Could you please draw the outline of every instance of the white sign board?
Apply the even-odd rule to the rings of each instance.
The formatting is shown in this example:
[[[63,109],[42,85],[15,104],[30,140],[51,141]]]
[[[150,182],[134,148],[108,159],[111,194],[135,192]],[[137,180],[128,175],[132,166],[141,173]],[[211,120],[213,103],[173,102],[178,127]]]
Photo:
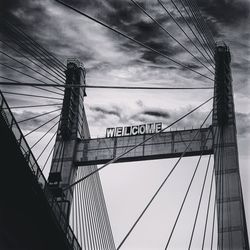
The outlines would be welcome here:
[[[119,127],[107,128],[106,131],[106,137],[115,137],[126,136],[137,135],[148,134],[157,133],[161,131],[162,129],[162,123],[148,123],[150,124],[145,124],[133,126]]]

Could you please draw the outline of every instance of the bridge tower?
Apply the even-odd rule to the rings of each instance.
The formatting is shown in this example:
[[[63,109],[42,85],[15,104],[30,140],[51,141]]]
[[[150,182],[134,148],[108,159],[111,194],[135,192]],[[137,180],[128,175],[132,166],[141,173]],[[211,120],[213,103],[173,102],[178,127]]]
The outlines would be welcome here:
[[[63,189],[75,180],[77,169],[74,165],[73,157],[77,140],[89,136],[88,127],[84,126],[82,117],[84,112],[83,101],[86,94],[84,88],[66,88],[65,89],[62,110],[54,150],[52,161],[52,164],[48,180],[50,184],[50,188],[54,196],[60,200],[67,216],[69,217],[70,207],[73,197],[73,188],[63,192]],[[65,72],[66,76],[66,85],[85,85],[85,70],[82,64],[77,59],[67,60],[67,68]]]
[[[230,249],[245,250],[249,249],[249,245],[240,177],[236,132],[235,116],[231,74],[230,66],[231,58],[229,48],[224,44],[216,46],[215,53],[215,62],[216,66],[214,90],[213,119],[212,123],[213,141],[210,148],[208,139],[207,153],[213,153],[214,157],[216,188],[216,198],[218,222],[218,243],[219,249],[225,250]],[[130,137],[90,139],[90,135],[89,131],[83,103],[86,95],[84,86],[85,82],[85,72],[83,67],[79,61],[75,60],[69,60],[67,64],[66,77],[66,85],[84,85],[80,88],[66,88],[64,97],[62,113],[56,140],[51,170],[49,177],[50,188],[61,203],[67,216],[69,213],[71,204],[74,196],[73,189],[68,189],[63,193],[63,189],[75,182],[78,171],[78,165],[82,168],[85,176],[97,168],[92,164],[105,163],[114,158],[115,155],[123,152],[121,145],[129,145]],[[183,141],[179,136],[179,132],[191,139],[196,130],[188,131],[167,132],[163,134],[169,139],[161,142],[163,135],[161,137],[155,137],[151,143],[144,145],[143,142],[136,152],[132,152],[128,157],[124,156],[120,161],[129,161],[178,157],[183,151]],[[101,210],[106,210],[104,199],[99,196],[103,196],[99,176],[94,180],[98,182],[98,188],[93,188],[92,197],[98,197],[99,204],[89,203],[88,206],[95,206],[94,210],[99,216],[103,216],[102,225],[96,225],[97,222],[87,212],[83,216],[88,217],[88,220],[94,220],[89,223],[95,225],[93,229],[96,233],[89,233],[90,242],[95,242],[96,249],[115,249],[107,213]],[[210,127],[200,131],[199,137],[200,139],[194,142],[185,156],[191,155],[199,155],[203,148],[202,135],[209,134]],[[134,136],[134,141],[135,145],[139,143],[147,137],[138,136]],[[90,179],[99,174],[97,173],[83,181],[84,183],[89,182],[89,185],[95,185]],[[95,249],[92,245],[85,249]],[[103,231],[110,231],[100,236]],[[95,235],[99,236],[96,239],[92,239]],[[106,243],[102,243],[104,238],[106,238]],[[150,146],[150,150],[144,149]],[[160,147],[158,143],[163,143]],[[92,165],[90,170],[88,165]],[[89,188],[83,192],[88,192]]]
[[[230,66],[231,58],[229,48],[224,44],[217,44],[215,52],[215,76],[214,93],[213,116],[213,145],[215,169],[216,191],[216,198],[218,222],[218,237],[219,249],[239,249],[237,250],[249,249],[249,245],[243,200],[239,169],[238,151],[237,146],[235,114],[233,97],[232,82]]]
[[[67,59],[67,68],[65,72],[66,78],[66,86],[64,94],[63,105],[53,153],[51,168],[48,179],[50,188],[53,194],[61,205],[68,219],[70,218],[70,213],[74,198],[74,187],[64,190],[64,188],[75,182],[77,177],[86,175],[96,169],[96,165],[89,166],[79,169],[74,160],[76,152],[76,147],[79,140],[85,140],[90,138],[90,134],[85,112],[84,107],[84,98],[86,94],[84,86],[86,73],[83,64],[77,59]],[[80,225],[84,228],[77,228],[78,232],[74,232],[80,237],[84,234],[90,243],[89,247],[82,244],[83,249],[114,249],[114,243],[105,203],[102,189],[98,172],[96,174],[84,181],[84,184],[82,190],[85,194],[81,195],[93,196],[92,199],[99,201],[85,204],[85,213],[88,205],[87,211],[95,211],[95,217],[88,214],[81,215],[76,219],[81,220],[85,216],[87,219],[89,225],[94,225],[92,229],[86,229],[86,225]],[[66,87],[71,85],[81,85],[81,87]],[[79,234],[79,231],[86,231],[88,230],[92,231]],[[102,219],[96,220],[96,216]],[[95,241],[95,246],[91,244]]]

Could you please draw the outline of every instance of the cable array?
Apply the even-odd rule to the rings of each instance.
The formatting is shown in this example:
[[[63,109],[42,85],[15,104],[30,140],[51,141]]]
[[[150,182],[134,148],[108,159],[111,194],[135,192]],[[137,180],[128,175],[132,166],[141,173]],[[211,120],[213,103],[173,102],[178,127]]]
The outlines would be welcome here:
[[[26,96],[40,98],[50,99],[59,100],[64,100],[61,98],[47,96],[35,95],[31,94],[19,93],[7,91],[2,91],[2,93],[9,95],[13,95]]]
[[[65,79],[64,70],[66,69],[64,65],[49,52],[46,50],[32,38],[20,28],[7,20],[1,18],[2,24],[1,31],[8,39],[1,39],[0,41],[3,45],[21,58],[22,60],[16,58],[8,53],[9,52],[0,51],[0,53],[9,59],[8,63],[1,63],[1,65],[12,71],[22,75],[30,78],[44,84],[43,87],[35,87],[35,88],[56,94],[63,95],[57,92],[45,89],[44,85],[47,85],[47,80],[56,84],[65,84]],[[26,67],[33,74],[29,74],[23,71]],[[18,65],[22,66],[21,70],[17,70]],[[55,87],[58,91],[63,91],[61,88]],[[9,62],[15,63],[15,66],[11,66]],[[1,76],[1,78],[9,79],[7,77]],[[18,81],[10,79],[10,81],[16,82]],[[39,79],[42,77],[42,78],[46,80]],[[36,65],[36,68],[32,67]],[[37,78],[38,75],[40,78]]]
[[[203,196],[205,186],[207,178],[207,176],[210,164],[211,156],[210,154],[208,161],[205,174],[202,187],[201,191],[198,205],[195,218],[192,230],[192,232],[188,248],[189,250],[191,247],[191,246],[193,239],[194,234],[197,223],[197,221],[200,209],[201,203]]]
[[[108,216],[105,204],[102,188],[100,182],[99,175],[95,174],[85,182],[82,182],[76,185],[73,198],[70,219],[72,227],[84,250],[85,249],[91,249],[95,250],[104,249],[115,249],[112,232],[110,225],[108,221]],[[78,168],[77,175],[76,179],[80,179],[83,176],[95,170],[97,166],[88,166],[85,168]]]
[[[61,4],[79,14],[84,16],[93,21],[101,25],[118,34],[129,40],[154,53],[159,55],[180,66],[201,76],[212,81],[213,81],[213,79],[197,71],[183,63],[170,57],[163,53],[149,46],[142,42],[137,40],[122,32],[118,30],[91,16],[61,1],[57,0],[55,1]]]
[[[3,26],[2,25],[3,31],[3,33],[7,35],[10,40],[21,48],[34,58],[34,59],[38,61],[54,74],[63,79],[64,77],[63,71],[66,69],[64,65],[53,55],[48,51],[45,49],[23,30],[19,27],[10,22],[5,19],[1,19]]]
[[[189,193],[191,187],[194,179],[196,175],[198,168],[200,164],[201,159],[203,155],[204,150],[203,150],[200,155],[197,163],[193,174],[189,184],[186,192],[184,197],[180,208],[178,212],[178,214],[175,221],[170,234],[166,245],[165,248],[165,250],[168,249],[170,242],[176,227],[182,211],[184,206]],[[191,240],[190,238],[189,249],[192,241],[193,233],[192,231]],[[209,134],[208,134],[205,145],[206,145],[208,138]],[[189,146],[191,144],[190,142]]]
[[[1,85],[12,87],[13,86],[21,86],[19,81],[16,81],[16,80],[1,76],[0,77],[1,78],[9,81],[5,82],[1,82],[4,84],[0,84]],[[43,88],[44,84],[36,83],[35,82],[34,86],[23,85],[29,87],[33,87],[37,89],[45,91],[53,94],[62,95],[62,94],[48,89]],[[47,83],[46,86],[47,88]],[[40,87],[41,86],[43,87]]]
[[[202,26],[201,28],[200,20],[197,19],[197,15],[196,14],[193,10],[193,6],[190,2],[189,0],[184,0],[180,0],[181,4],[185,11],[187,15],[191,20],[192,23],[194,27],[197,31],[203,43],[206,44],[210,51],[212,58],[213,56],[213,49],[215,44],[211,45],[208,41],[206,36],[205,35],[205,31],[204,31]],[[189,12],[186,7],[187,5],[189,9]],[[185,3],[183,2],[185,1]]]
[[[198,40],[200,45],[201,45],[201,50],[196,44],[195,40],[190,37],[181,25],[177,20],[165,6],[161,0],[157,0],[160,5],[166,12],[178,27],[183,33],[185,36],[192,44],[198,51],[201,55],[212,68],[214,69],[214,67],[213,60],[211,63],[211,57],[208,55],[209,58],[207,58],[207,56],[202,51],[203,49],[206,53],[206,49],[200,41],[195,34],[193,30],[190,26],[188,22],[186,22],[186,20],[184,16],[182,14],[177,6],[174,2],[172,2],[174,6],[177,10],[180,15],[188,25],[188,27],[194,35],[194,37]]]
[[[99,175],[99,171],[116,162],[125,155],[153,138],[194,112],[214,98],[212,97],[187,113],[166,127],[112,159],[101,167],[89,166],[77,169],[76,181],[64,188],[64,192],[74,188],[70,217],[70,223],[83,249],[98,250],[102,249],[119,250],[124,244],[151,205],[186,153],[212,112],[208,114],[198,130],[172,168],[167,176],[156,191],[119,245],[115,247]],[[8,63],[1,62],[0,65],[11,71],[36,81],[32,82],[18,81],[5,76],[0,76],[4,81],[0,85],[10,87],[31,87],[57,95],[58,97],[8,91],[1,91],[7,95],[12,95],[42,99],[63,100],[64,91],[71,88],[74,93],[82,88],[157,90],[192,90],[213,89],[209,86],[205,87],[188,87],[122,86],[100,85],[65,85],[65,66],[53,55],[20,28],[7,20],[1,19],[3,26],[2,32],[7,36],[8,40],[2,38],[0,41],[6,48],[19,57],[18,60],[14,55],[4,51],[0,51],[3,56],[8,59]],[[170,32],[166,29],[164,25],[147,10],[135,0],[129,0],[139,9],[159,28],[198,63],[198,69],[205,69],[214,76],[214,62],[213,57],[215,42],[211,32],[196,3],[189,0],[180,0],[171,2],[182,21],[189,29],[192,35],[188,34],[176,17],[161,0],[157,0],[159,5],[177,26],[199,54],[198,56]],[[12,105],[11,109],[26,109],[48,107],[56,107],[56,109],[48,111],[20,120],[17,124],[24,124],[24,129],[26,122],[47,117],[47,119],[25,134],[25,138],[49,126],[43,134],[32,144],[31,149],[35,148],[48,137],[50,138],[42,148],[37,157],[38,162],[45,155],[58,133],[56,129],[60,124],[62,102],[49,104]],[[161,51],[147,45],[147,41],[140,41],[101,21],[59,0],[55,1],[59,3],[136,44],[148,51],[166,59],[183,69],[190,71],[198,76],[214,81],[211,77],[204,74],[189,65],[169,56]],[[213,182],[219,183],[218,191],[222,197],[224,185],[223,175],[218,175],[214,178],[215,171],[213,169],[210,183],[205,224],[202,242],[202,249],[204,249],[207,235],[209,214],[213,213],[211,250],[214,244],[216,204],[211,202],[212,196]],[[65,142],[59,142],[56,147],[52,146],[43,164],[42,172],[48,166],[53,154],[56,159],[56,171],[61,172],[65,158]],[[191,249],[201,205],[204,195],[205,186],[208,178],[211,156],[208,160],[193,224],[188,249]],[[203,154],[203,149],[196,166],[172,229],[164,249],[168,249],[170,243],[195,177]],[[219,203],[217,211],[223,219],[223,203]],[[219,162],[219,172],[222,171],[223,162]],[[27,68],[32,74],[25,73]],[[15,66],[9,65],[9,61],[15,64]],[[210,132],[205,141],[206,146]],[[81,121],[84,115],[79,114]],[[214,205],[212,213],[210,205]],[[47,88],[54,88],[53,91]],[[55,115],[56,111],[60,113]]]
[[[189,50],[180,42],[168,31],[154,18],[139,4],[135,1],[133,0],[129,0],[140,9],[159,27],[169,36],[179,45],[187,52],[197,61],[203,66],[211,73],[214,75],[214,72],[212,71],[198,58]]]
[[[37,78],[33,76],[23,72],[13,67],[6,64],[0,62],[0,66],[1,65],[9,69],[11,69],[11,70],[26,76],[30,78],[39,81],[37,82],[42,82],[44,85],[45,87],[47,83],[44,81]],[[55,93],[61,95],[63,95],[55,92],[54,92]],[[46,88],[45,91],[48,91]],[[34,88],[38,88],[40,87],[36,87]]]
[[[193,28],[187,19],[184,14],[183,15],[180,9],[177,5],[173,0],[171,0],[171,2],[174,6],[177,11],[182,19],[184,21],[191,32],[196,39],[199,44],[204,51],[207,55],[210,61],[214,62],[213,57],[213,53],[210,48],[208,52],[203,43],[199,37],[199,36],[195,31],[195,29],[198,27],[194,25],[195,27]],[[179,0],[187,15],[192,21],[192,24],[194,24],[194,22],[186,7],[182,1],[183,0]]]
[[[171,175],[174,171],[185,154],[193,141],[194,141],[198,134],[199,130],[198,130],[193,137],[181,155],[176,162],[167,176],[163,181],[148,203],[147,204],[135,222],[132,226],[129,231],[125,236],[119,245],[118,244],[117,250],[119,250],[128,238],[130,234],[131,234],[135,227],[141,219],[154,200],[165,184]],[[212,110],[205,119],[200,127],[200,129],[203,127],[208,118],[211,114]]]

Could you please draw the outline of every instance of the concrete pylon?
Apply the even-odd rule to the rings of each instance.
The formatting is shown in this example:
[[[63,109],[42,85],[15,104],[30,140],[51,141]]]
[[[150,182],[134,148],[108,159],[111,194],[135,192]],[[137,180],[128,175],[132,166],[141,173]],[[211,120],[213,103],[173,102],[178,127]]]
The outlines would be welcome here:
[[[216,187],[216,198],[218,221],[218,245],[220,250],[238,250],[249,249],[249,245],[246,222],[244,208],[241,183],[239,169],[238,151],[237,146],[236,127],[231,72],[230,66],[231,58],[229,48],[224,44],[217,44],[215,52],[215,77],[213,115],[213,136],[214,140],[213,145],[214,151],[214,155]]]
[[[97,169],[97,165],[86,166],[79,168],[75,161],[77,145],[80,140],[86,139],[90,139],[90,133],[84,107],[84,98],[86,95],[84,86],[85,84],[85,70],[82,64],[77,59],[72,59],[67,61],[66,80],[66,85],[82,85],[82,87],[65,88],[62,111],[52,161],[52,165],[49,177],[50,188],[56,199],[61,203],[63,210],[71,223],[75,234],[84,250],[102,250],[106,249],[113,250],[115,249],[114,241],[109,220],[100,178],[98,173],[96,173],[80,183],[68,189],[63,190],[82,177]],[[72,221],[77,221],[77,223],[72,223]]]
[[[85,134],[89,134],[88,128],[82,119],[84,110],[83,103],[85,92],[85,88],[76,88],[65,88],[62,110],[55,145],[49,177],[50,188],[55,197],[60,201],[65,209],[65,213],[69,216],[70,205],[73,198],[73,188],[62,192],[63,189],[74,182],[76,175],[77,168],[74,164],[74,157],[77,140],[85,137]],[[68,59],[67,64],[67,68],[65,72],[66,76],[66,85],[85,85],[85,70],[81,62],[76,59]]]

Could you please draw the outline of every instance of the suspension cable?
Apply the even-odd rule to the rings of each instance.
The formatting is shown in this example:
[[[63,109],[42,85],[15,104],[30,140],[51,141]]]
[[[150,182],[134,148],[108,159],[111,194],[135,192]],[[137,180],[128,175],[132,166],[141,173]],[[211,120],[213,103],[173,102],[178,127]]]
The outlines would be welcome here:
[[[199,28],[196,23],[194,19],[194,17],[192,13],[191,11],[191,16],[187,9],[183,1],[185,1],[187,3],[185,0],[179,0],[186,13],[190,19],[193,25],[197,31],[203,42],[208,45],[208,49],[209,49],[213,57],[213,51],[209,44],[207,44],[207,43],[204,39],[201,32],[200,32]],[[172,1],[174,0],[170,0]],[[191,17],[193,16],[193,18]]]
[[[80,191],[78,192],[75,191],[74,194],[75,195],[74,198],[76,201],[78,198],[78,204],[80,211],[79,215],[80,219],[78,217],[79,225],[80,223],[79,227],[76,227],[75,230],[77,234],[80,230],[80,236],[81,246],[83,247],[84,244],[84,249],[86,249],[86,238],[84,234],[84,228],[83,228],[85,224],[83,221],[83,217],[85,217],[85,215],[83,207],[82,194],[85,190],[84,189],[83,184],[82,182],[79,186]],[[83,169],[78,169],[77,171],[77,178],[79,178],[78,176],[79,176],[82,170]],[[77,213],[75,216],[77,221]]]
[[[27,96],[40,98],[51,99],[60,100],[64,100],[61,98],[52,97],[46,96],[35,95],[29,94],[19,93],[6,91],[2,91],[2,93],[7,94],[14,95]]]
[[[53,113],[61,110],[61,108],[51,111],[40,114],[29,118],[22,120],[16,122],[19,123],[19,124],[30,120],[35,119],[39,117],[40,117]]]
[[[8,43],[3,40],[0,39],[0,42],[4,43],[3,44],[11,49],[23,57],[27,59],[27,60],[35,65],[46,72],[47,73],[58,80],[60,83],[62,80],[65,81],[65,77],[61,77],[63,76],[61,74],[60,77],[62,79],[60,79],[56,76],[54,75],[46,69],[47,68],[51,69],[47,66],[46,67],[46,68],[41,67],[41,65],[40,65],[33,60],[29,57],[27,56],[19,50],[15,48]],[[18,46],[27,52],[27,50],[19,45]],[[36,60],[41,63],[37,58]],[[32,52],[28,52],[29,55]],[[35,58],[34,56],[31,57]]]
[[[55,104],[51,104],[37,105],[33,105],[19,106],[13,106],[8,108],[13,109],[21,109],[30,108],[45,107],[54,106],[58,106],[58,108],[61,104],[62,106],[62,103],[53,103]],[[3,109],[8,109],[4,107]]]
[[[173,0],[170,0],[172,4],[173,4],[175,8],[178,12],[179,14],[187,25],[190,30],[194,36],[197,40],[200,45],[203,49],[211,61],[214,63],[213,57],[211,57],[209,53],[208,53],[206,49],[200,40],[191,26],[186,18],[182,13],[179,8],[175,3]],[[210,53],[210,50],[209,51]]]
[[[56,130],[55,132],[49,141],[44,148],[40,154],[37,158],[36,160],[38,161],[45,151],[55,136],[56,136],[57,132]]]
[[[54,147],[52,147],[49,154],[48,155],[48,156],[41,170],[43,171],[41,172],[43,172],[45,168],[52,153],[54,149]]]
[[[57,122],[50,128],[49,129],[46,133],[35,142],[30,148],[31,149],[37,145],[51,130],[60,123],[58,122],[60,121]]]
[[[169,244],[171,240],[173,233],[175,229],[181,213],[185,203],[187,197],[189,192],[195,176],[198,168],[199,167],[202,156],[202,154],[201,154],[196,165],[195,170],[193,174],[187,190],[186,192],[180,208],[175,221],[169,237],[167,243],[165,247],[165,250],[168,249]]]
[[[134,0],[129,0],[136,6],[146,15],[159,27],[169,36],[178,44],[187,52],[197,61],[203,66],[211,73],[214,75],[214,72],[212,71],[198,58],[189,50],[181,43],[168,31],[154,18],[139,4]]]
[[[56,57],[44,48],[37,42],[21,29],[19,28],[15,25],[15,26],[11,23],[8,21],[2,19],[3,22],[11,29],[15,31],[15,35],[16,35],[25,39],[29,41],[29,44],[39,52],[43,57],[47,55],[49,57],[47,57],[53,66],[51,67],[57,66],[58,70],[62,71],[66,68],[64,64],[59,61]],[[53,65],[52,63],[53,61]]]
[[[204,149],[203,149],[200,156],[199,157],[197,164],[195,168],[195,170],[193,174],[187,190],[186,192],[180,208],[172,229],[166,245],[165,248],[165,250],[168,249],[169,244],[171,240],[173,234],[177,224],[183,208],[186,201],[186,199],[188,195],[193,182],[195,176],[197,172],[198,168],[200,164],[200,162],[204,152]],[[206,143],[208,139],[211,132],[211,130],[210,130],[207,136],[206,141]]]
[[[84,223],[86,230],[85,230],[84,245],[88,246],[85,248],[88,249],[92,249],[92,246],[90,246],[89,236],[88,232],[90,232],[90,228],[89,221],[86,215],[85,217],[84,215]],[[82,205],[81,208],[84,212],[85,215],[89,214],[88,213],[87,206],[86,202],[87,202],[86,195],[86,191],[85,189],[86,187],[85,183],[82,183],[82,187],[84,191],[85,192],[81,192],[81,197],[80,195]],[[80,174],[79,172],[78,178],[80,178],[84,171],[86,171],[88,170],[83,168],[81,169],[80,170]],[[76,227],[76,231],[78,228],[79,227]]]
[[[77,208],[75,216],[76,217],[76,221],[79,222],[79,226],[78,224],[76,231],[78,241],[79,239],[81,244],[82,245],[81,226],[81,220],[78,216],[80,215],[81,217],[82,209],[81,211],[80,198],[80,191],[79,191],[81,187],[81,186],[76,185],[78,186],[75,187],[75,193],[74,191],[76,201],[76,205],[78,209]],[[78,210],[78,214],[77,211],[77,209]],[[80,236],[79,234],[80,232]]]
[[[219,198],[217,195],[216,199],[219,206],[219,212],[218,210],[219,216],[218,218],[222,218],[221,226],[220,225],[220,219],[217,220],[218,226],[218,234],[221,227],[222,228],[223,231],[224,226],[224,200],[223,202],[224,192],[224,163],[223,159],[224,153],[224,147],[221,146],[223,142],[223,129],[220,129],[221,136],[219,144],[220,144],[220,158],[219,156],[220,162],[220,168],[218,174],[219,178],[217,180],[219,179],[219,181],[217,181],[217,183],[219,187]],[[223,248],[224,241],[223,238],[224,236],[222,232],[221,234],[221,239],[220,241],[220,237],[218,237],[218,248],[224,249]],[[221,241],[221,245],[220,244]]]
[[[0,76],[0,78],[7,80],[8,80],[8,82],[4,82],[2,85],[0,82],[0,85],[9,86],[20,86],[18,81],[11,79],[6,77]],[[41,86],[45,86],[45,84],[40,84],[40,82],[38,86],[34,85],[33,87],[37,89],[38,89],[48,92],[55,94],[61,95],[63,94],[50,90],[46,89],[42,87],[39,87],[39,85]],[[25,85],[23,86],[27,86],[29,85]],[[12,82],[9,82],[10,81]]]
[[[213,69],[214,67],[214,66],[207,58],[204,54],[196,44],[190,37],[185,30],[184,30],[176,19],[164,5],[161,0],[158,0],[158,2],[171,18],[176,24],[179,28],[185,35],[194,46],[199,52],[203,57],[210,65]]]
[[[57,82],[43,74],[43,73],[40,72],[35,69],[34,69],[26,64],[18,60],[4,52],[0,50],[0,53],[4,55],[14,61],[31,70],[39,75],[40,75],[52,82],[55,82],[53,83],[58,84],[58,82]],[[38,67],[41,69],[43,69],[40,66]],[[65,82],[61,81],[59,82],[63,83]],[[49,74],[52,76],[54,75]]]
[[[190,10],[193,10],[193,14],[195,18],[196,17],[197,22],[200,26],[203,35],[206,40],[208,45],[210,44],[210,46],[213,50],[215,46],[215,42],[212,33],[211,34],[210,30],[206,24],[206,23],[200,12],[200,11],[197,5],[194,1],[191,1],[185,0],[188,5]]]
[[[0,51],[0,53],[1,53],[7,57],[20,64],[23,65],[23,66],[28,68],[34,72],[49,80],[50,81],[56,83],[54,84],[58,84],[58,82],[57,82],[44,74],[40,72],[35,69],[34,69],[26,64],[18,60],[6,53],[2,51]],[[42,70],[44,69],[37,64],[34,64],[40,68],[38,69],[42,69]],[[51,75],[49,76],[55,77],[47,71],[45,71],[47,73]],[[61,80],[59,81],[63,84],[65,83]]]
[[[207,38],[205,34],[206,31],[200,26],[200,21],[198,20],[196,15],[191,8],[191,4],[189,1],[183,0],[178,0],[181,2],[182,6],[184,9],[189,18],[190,18],[191,22],[198,33],[199,36],[204,44],[208,49],[208,50],[212,56],[212,59],[214,56],[214,44],[210,43]],[[188,9],[189,7],[189,11],[188,13]],[[201,19],[203,19],[202,16]]]
[[[209,191],[208,203],[207,206],[206,217],[204,230],[202,244],[202,250],[204,249],[206,234],[207,229],[208,219],[210,208],[211,199],[213,186],[213,182],[215,174],[215,170],[213,166],[213,169],[211,179]],[[217,135],[216,143],[217,145],[218,137]]]
[[[203,235],[202,246],[202,250],[204,250],[204,248],[206,236],[207,229],[208,219],[210,209],[211,197],[212,192],[213,188],[214,172],[212,172],[211,182],[210,185],[209,196],[207,208],[206,217],[205,226]]]
[[[213,218],[212,231],[211,246],[211,250],[213,249],[214,234],[215,228],[215,217],[217,204],[216,200],[218,199],[218,192],[220,192],[220,185],[218,185],[218,187],[219,191],[215,190],[215,198],[214,205]],[[219,174],[221,171],[222,166],[220,158],[221,154],[221,149],[220,147],[217,155],[220,156],[216,158],[218,159],[214,159],[218,161],[217,164],[217,169],[214,169],[216,176],[216,172],[217,170],[217,175],[215,179],[216,183],[215,184],[216,186],[219,181]],[[221,140],[221,134],[217,131],[217,146]],[[219,217],[220,213],[220,205],[219,203],[219,208],[217,210],[217,217]],[[219,230],[219,221],[217,218],[217,230]],[[217,130],[220,129],[217,126]],[[215,165],[216,167],[216,163],[215,161]],[[218,245],[219,242],[217,242]],[[216,240],[218,241],[218,239]],[[218,246],[217,247],[218,249]]]
[[[199,30],[200,34],[204,39],[203,38],[204,43],[208,46],[211,52],[213,53],[214,49],[214,44],[210,42],[210,38],[207,36],[207,32],[204,28],[203,22],[204,22],[203,18],[199,17],[201,16],[198,17],[196,9],[193,4],[189,1],[188,0],[184,0],[186,4],[187,6],[188,4],[189,10],[190,12],[193,17],[194,23],[196,25],[196,29]]]
[[[203,196],[205,185],[207,178],[207,176],[210,164],[211,157],[211,153],[209,156],[209,157],[206,170],[203,182],[202,189],[201,191],[198,205],[195,218],[192,230],[192,232],[190,240],[188,249],[190,250],[192,242],[195,229],[199,213],[200,209],[200,207]]]
[[[138,89],[153,90],[194,90],[211,89],[215,89],[212,87],[208,87],[210,86],[204,87],[159,87],[139,86],[126,86],[98,85],[78,85],[76,84],[64,85],[46,84],[46,87],[54,87],[56,86],[60,88],[93,88],[112,89],[134,89],[134,90]],[[38,86],[44,86],[44,84],[36,83],[31,83],[17,82],[13,83],[7,82],[0,82],[0,85],[9,86],[31,86],[29,87]]]
[[[212,112],[211,110],[200,127],[200,128],[195,134],[179,158],[172,168],[167,176],[163,181],[148,203],[139,216],[129,231],[118,246],[117,249],[118,250],[119,250],[124,243],[127,239],[133,230],[140,220],[147,210],[158,194],[169,178],[176,168],[183,157],[186,153],[188,149],[200,131],[200,130],[203,126],[211,114]]]
[[[100,184],[100,179],[99,175],[93,175],[94,182],[95,186],[95,191],[97,194],[97,201],[99,205],[98,208],[97,214],[99,217],[100,222],[101,220],[102,227],[101,232],[104,232],[105,242],[102,236],[101,238],[103,239],[106,249],[115,249],[115,246],[114,241],[112,236],[112,232],[110,227],[110,223],[108,219],[106,218],[108,217],[106,205],[105,201],[103,197],[103,192],[102,188]]]
[[[14,24],[10,22],[5,19],[2,19],[2,21],[6,23],[8,26],[12,26],[12,28],[14,27],[18,32],[20,34],[28,40],[38,49],[43,53],[48,56],[51,60],[52,62],[53,60],[54,65],[61,69],[62,72],[65,68],[66,69],[65,65],[59,60],[53,54],[47,50],[31,37],[26,33],[19,27],[18,29],[17,25]]]
[[[195,70],[176,60],[170,57],[165,54],[158,51],[159,50],[154,49],[151,47],[142,42],[139,41],[131,37],[108,25],[103,22],[100,21],[77,9],[59,0],[54,0],[57,2],[80,14],[97,23],[105,27],[122,36],[134,42],[150,51],[151,51],[173,62],[178,65],[195,73],[199,75],[212,81],[213,81],[213,79]]]
[[[47,83],[42,80],[32,76],[23,72],[19,70],[17,70],[17,69],[5,64],[0,62],[0,66],[1,65],[14,71],[26,76],[28,76],[28,77],[43,83],[46,85]],[[58,92],[57,94],[59,94]]]
[[[209,36],[207,37],[211,38],[211,43],[213,46],[214,47],[216,43],[214,39],[213,35],[211,31],[211,29],[210,29],[208,24],[204,18],[202,18],[202,15],[200,9],[197,4],[195,0],[193,3],[194,7],[196,7],[196,10],[197,12],[204,24],[204,26],[207,31]]]
[[[93,180],[93,176],[90,178],[89,178],[87,182],[83,183],[83,182],[79,184],[82,184],[86,185],[86,190],[87,202],[87,207],[89,208],[89,212],[88,213],[90,216],[90,221],[91,231],[90,235],[92,238],[91,244],[92,242],[93,246],[94,244],[93,249],[96,247],[98,248],[96,249],[101,249],[101,248],[98,243],[97,236],[96,227],[95,216],[93,208],[93,196],[91,195],[91,191],[90,187],[92,184]],[[89,173],[93,171],[91,166],[88,166],[87,169],[87,173]]]
[[[26,137],[36,131],[42,127],[46,125],[60,116],[60,114],[52,118],[46,122],[34,129],[25,135],[24,136]]]
[[[20,48],[28,54],[30,55],[36,60],[44,66],[50,71],[53,72],[53,76],[51,72],[50,74],[58,80],[64,80],[64,72],[62,71],[58,71],[58,69],[55,69],[53,65],[50,64],[50,60],[46,58],[47,60],[44,59],[44,55],[39,52],[39,51],[37,52],[36,46],[35,49],[28,47],[33,45],[28,41],[29,46],[24,42],[22,41],[23,37],[19,35],[14,32],[14,35],[10,33],[8,33],[9,39],[14,43],[20,47],[18,48]]]

